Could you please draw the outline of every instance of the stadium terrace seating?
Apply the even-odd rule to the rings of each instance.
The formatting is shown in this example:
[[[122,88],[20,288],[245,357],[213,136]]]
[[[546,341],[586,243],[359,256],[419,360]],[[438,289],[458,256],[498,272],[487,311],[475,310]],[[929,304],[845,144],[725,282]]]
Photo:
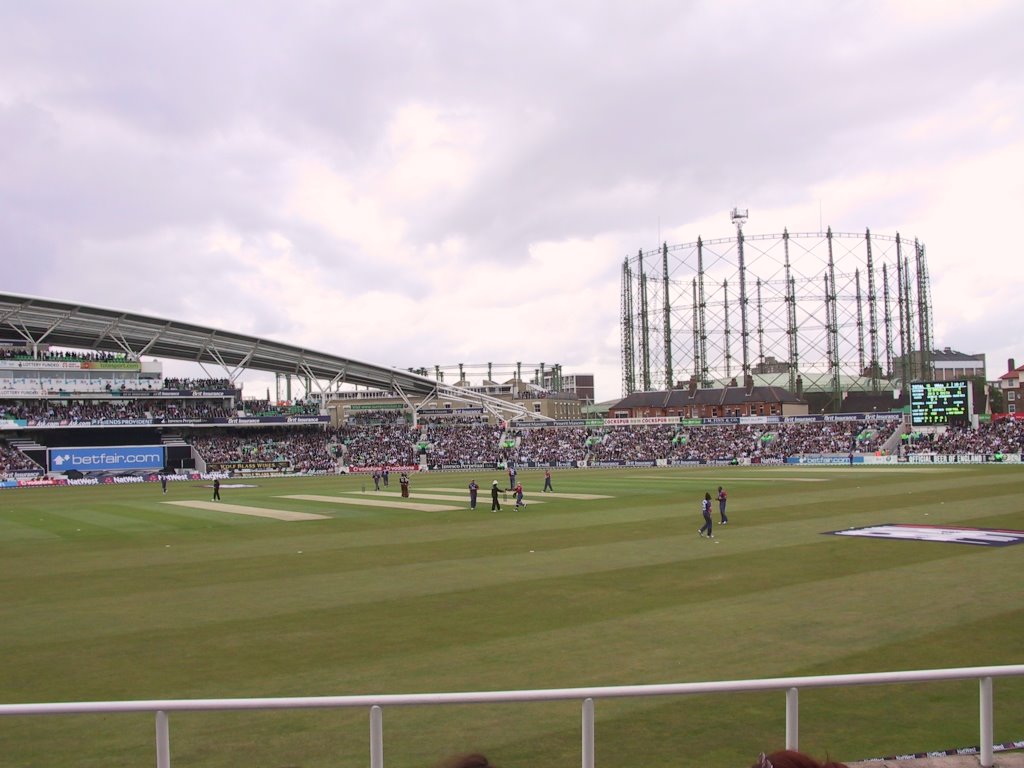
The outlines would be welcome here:
[[[980,424],[977,430],[965,428],[950,428],[940,435],[925,435],[911,442],[906,448],[907,453],[971,454],[1024,453],[1024,421],[1011,419]]]
[[[38,471],[43,469],[21,451],[4,441],[0,441],[0,476],[4,476],[10,473],[29,471]]]

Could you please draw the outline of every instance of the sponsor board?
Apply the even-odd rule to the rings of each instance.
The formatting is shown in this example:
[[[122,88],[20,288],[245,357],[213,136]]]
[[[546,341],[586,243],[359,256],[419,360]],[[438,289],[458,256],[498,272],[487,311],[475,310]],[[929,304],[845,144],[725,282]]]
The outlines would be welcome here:
[[[143,477],[146,482],[158,482],[162,479],[165,479],[169,482],[180,482],[198,480],[202,478],[199,473],[191,472],[193,473],[174,473],[162,474],[158,473],[148,474]]]
[[[409,473],[421,471],[419,465],[385,465],[353,466],[348,466],[348,473],[355,474],[371,474],[375,471],[384,471],[385,469],[390,473],[399,473],[404,472]]]
[[[329,423],[330,417],[326,415],[312,415],[307,415],[250,416],[233,417],[225,420],[226,424],[237,425],[270,424],[310,424]],[[216,422],[220,420],[211,418],[210,422]]]
[[[653,425],[657,424],[693,427],[729,425],[753,425],[846,422],[890,421],[902,419],[902,414],[898,412],[872,413],[861,413],[803,415],[795,416],[764,415],[703,417],[703,418],[679,416],[624,417],[604,418],[603,426]]]
[[[680,416],[657,416],[655,417],[619,417],[605,418],[603,423],[607,426],[655,425],[675,425],[680,423]]]
[[[147,446],[117,446],[80,448],[76,447],[52,448],[47,450],[47,463],[49,471],[64,472],[71,470],[84,471],[103,471],[153,469],[162,468],[165,464],[165,447],[161,445],[149,445]]]
[[[192,398],[241,397],[241,389],[198,390],[194,389],[139,389],[121,388],[110,392],[111,396],[127,398]]]
[[[632,460],[628,461],[624,460],[602,460],[598,461],[592,461],[589,465],[590,467],[599,468],[641,467],[653,467],[657,466],[657,460]]]
[[[24,360],[0,360],[0,368],[7,369],[52,370],[98,370],[96,369],[127,371],[141,371],[141,363],[124,360],[70,360],[66,361],[54,360],[38,360],[26,359]]]
[[[854,454],[852,462],[849,455],[807,455],[805,456],[790,456],[786,457],[786,464],[819,465],[849,465],[855,463],[863,463],[863,456]]]
[[[477,414],[483,414],[485,410],[481,407],[463,407],[459,408],[428,408],[417,410],[417,415],[444,415]]]
[[[919,464],[972,464],[995,463],[1021,463],[1021,453],[993,454],[950,454],[912,453],[907,458],[908,463]]]
[[[865,464],[896,464],[900,463],[899,457],[893,454],[887,454],[883,455],[865,455],[862,457]]]
[[[212,472],[229,472],[235,470],[254,470],[273,471],[280,472],[289,469],[291,465],[289,461],[245,461],[241,462],[207,462],[207,469]]]
[[[888,756],[880,758],[870,758],[864,762],[898,761],[903,760],[931,758],[938,758],[962,755],[972,755],[979,754],[981,750],[980,746],[971,746],[935,751],[922,752]],[[1024,748],[1024,740],[1017,740],[992,745],[992,752],[998,752],[1016,750]]]
[[[2,487],[11,488],[50,487],[66,485],[67,483],[65,479],[43,478],[36,479],[8,480],[4,482]]]
[[[511,425],[517,429],[538,429],[560,427],[571,427],[602,426],[604,422],[600,420],[572,419],[556,419],[551,421],[517,420],[512,420]]]
[[[1024,531],[1013,530],[900,524],[881,524],[872,526],[827,532],[827,534],[844,536],[907,540],[967,544],[981,546],[1005,546],[1024,543]]]
[[[165,424],[208,424],[238,426],[274,424],[309,425],[329,424],[330,417],[325,415],[297,415],[281,416],[244,417],[172,417],[163,416],[151,418],[102,418],[83,420],[62,419],[58,420],[34,419],[21,419],[0,421],[0,428],[13,429],[26,427],[35,428],[64,428],[150,426]]]
[[[497,462],[492,462],[488,463],[484,462],[476,463],[447,463],[431,464],[427,467],[432,471],[449,471],[472,470],[492,470],[497,469]]]

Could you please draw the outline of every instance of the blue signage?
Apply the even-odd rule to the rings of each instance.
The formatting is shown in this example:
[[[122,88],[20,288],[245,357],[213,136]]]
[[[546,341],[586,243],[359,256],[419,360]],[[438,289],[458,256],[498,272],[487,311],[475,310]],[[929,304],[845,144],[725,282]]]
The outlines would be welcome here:
[[[50,471],[63,472],[74,470],[83,472],[96,471],[109,471],[143,469],[159,469],[165,467],[165,447],[161,445],[146,445],[142,446],[121,446],[78,448],[48,448],[48,463]]]

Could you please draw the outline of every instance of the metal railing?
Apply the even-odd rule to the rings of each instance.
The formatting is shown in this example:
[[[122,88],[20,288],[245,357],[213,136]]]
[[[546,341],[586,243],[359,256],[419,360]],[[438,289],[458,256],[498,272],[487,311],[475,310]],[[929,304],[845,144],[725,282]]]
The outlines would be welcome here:
[[[803,689],[915,683],[975,679],[979,681],[979,757],[981,768],[993,768],[993,677],[1024,677],[1024,664],[1012,665],[891,672],[759,679],[692,683],[505,691],[277,698],[154,700],[17,704],[0,705],[0,716],[22,716],[153,712],[156,720],[156,768],[171,768],[168,712],[265,710],[327,708],[369,708],[370,728],[370,768],[383,768],[383,707],[395,706],[529,702],[578,700],[582,703],[581,744],[581,768],[594,768],[595,748],[595,699],[768,691],[785,691],[786,728],[785,741],[787,749],[799,749],[799,691]]]

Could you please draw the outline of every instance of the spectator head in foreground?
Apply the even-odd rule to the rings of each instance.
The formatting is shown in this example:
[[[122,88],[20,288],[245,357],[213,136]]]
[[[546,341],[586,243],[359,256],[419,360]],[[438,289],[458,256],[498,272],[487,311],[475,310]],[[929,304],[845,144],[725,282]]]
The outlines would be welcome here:
[[[446,759],[437,764],[436,768],[495,768],[484,755],[477,753],[453,756]]]
[[[820,762],[810,756],[794,750],[781,750],[766,754],[762,752],[751,768],[847,768],[844,763],[834,762],[826,758],[826,762]]]

